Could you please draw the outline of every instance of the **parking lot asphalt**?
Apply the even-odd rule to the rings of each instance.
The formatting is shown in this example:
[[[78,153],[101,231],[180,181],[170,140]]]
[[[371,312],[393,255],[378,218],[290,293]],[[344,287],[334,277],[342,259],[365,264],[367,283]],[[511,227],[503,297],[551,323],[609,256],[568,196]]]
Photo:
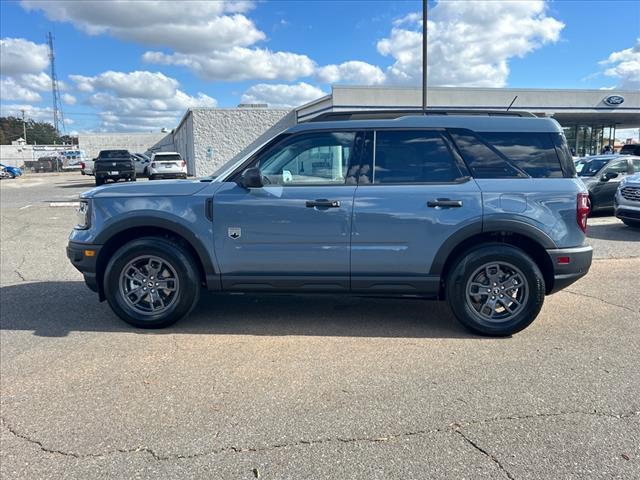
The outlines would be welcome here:
[[[640,477],[640,282],[640,233],[605,215],[590,220],[590,241],[597,257],[588,276],[549,298],[534,325],[511,338],[493,339],[472,335],[459,326],[444,303],[413,300],[204,294],[192,316],[160,332],[137,330],[123,323],[85,287],[80,274],[66,260],[64,248],[75,217],[72,203],[80,191],[91,187],[91,178],[69,175],[35,175],[1,183],[0,346],[0,478],[14,478],[399,478],[592,479]]]

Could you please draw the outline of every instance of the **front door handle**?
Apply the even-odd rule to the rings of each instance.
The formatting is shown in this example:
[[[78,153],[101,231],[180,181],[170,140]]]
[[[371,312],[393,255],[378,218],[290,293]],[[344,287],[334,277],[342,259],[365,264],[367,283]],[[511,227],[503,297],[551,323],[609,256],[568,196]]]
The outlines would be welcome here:
[[[454,208],[458,208],[463,206],[462,200],[453,200],[445,198],[441,198],[434,200],[429,200],[426,205],[431,208],[441,207]]]
[[[306,208],[314,208],[316,207],[321,208],[339,208],[341,205],[340,201],[334,200],[320,199],[312,200],[306,201]]]

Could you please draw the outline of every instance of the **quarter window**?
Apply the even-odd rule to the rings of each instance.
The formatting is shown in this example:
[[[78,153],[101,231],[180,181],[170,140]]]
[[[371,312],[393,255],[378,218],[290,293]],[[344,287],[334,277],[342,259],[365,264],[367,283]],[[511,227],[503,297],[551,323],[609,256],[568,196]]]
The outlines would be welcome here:
[[[537,178],[563,177],[564,175],[552,140],[549,133],[507,132],[487,132],[478,134],[503,154],[516,166],[526,172],[530,177]]]
[[[640,173],[640,159],[633,159],[632,161],[635,173]]]
[[[289,138],[282,144],[278,145],[259,160],[258,166],[261,170],[265,184],[294,185],[312,185],[345,184],[345,180],[354,151],[354,145],[356,136],[356,132],[321,132],[301,135]]]
[[[431,183],[453,182],[462,176],[440,132],[434,131],[393,131],[376,131],[373,183],[378,184]],[[361,175],[359,183],[363,183]]]

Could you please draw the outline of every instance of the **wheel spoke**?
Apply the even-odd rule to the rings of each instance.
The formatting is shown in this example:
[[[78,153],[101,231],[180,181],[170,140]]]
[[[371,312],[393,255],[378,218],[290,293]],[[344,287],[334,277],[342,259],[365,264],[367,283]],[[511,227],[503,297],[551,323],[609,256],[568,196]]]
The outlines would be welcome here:
[[[163,290],[174,291],[176,290],[175,285],[175,281],[172,279],[166,279],[168,280],[162,280],[158,281],[155,285],[158,290]]]

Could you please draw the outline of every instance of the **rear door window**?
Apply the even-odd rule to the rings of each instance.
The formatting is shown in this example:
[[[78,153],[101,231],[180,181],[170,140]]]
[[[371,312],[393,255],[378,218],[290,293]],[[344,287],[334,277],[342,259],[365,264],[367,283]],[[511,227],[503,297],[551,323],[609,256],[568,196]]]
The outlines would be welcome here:
[[[534,178],[564,177],[564,174],[550,133],[510,132],[482,132],[478,134],[503,154],[516,166]]]
[[[463,176],[457,165],[447,144],[440,131],[394,130],[376,130],[374,165],[372,180],[373,184],[438,183],[454,182]],[[364,183],[361,176],[360,183]]]
[[[639,173],[640,171],[640,159],[633,159],[632,161],[633,165],[633,169],[635,173]]]

